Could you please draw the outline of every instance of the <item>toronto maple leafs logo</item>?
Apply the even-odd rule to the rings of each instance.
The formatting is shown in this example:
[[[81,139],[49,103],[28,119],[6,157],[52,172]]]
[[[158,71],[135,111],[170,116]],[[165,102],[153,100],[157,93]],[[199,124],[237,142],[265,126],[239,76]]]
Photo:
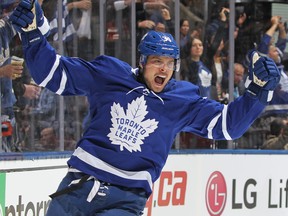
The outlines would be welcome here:
[[[137,151],[141,151],[141,146],[145,138],[155,131],[158,127],[158,121],[155,121],[155,119],[148,119],[144,120],[144,119],[148,112],[146,102],[143,96],[137,98],[130,103],[128,105],[126,112],[126,114],[124,110],[119,104],[114,102],[112,106],[110,111],[112,119],[111,118],[112,123],[112,127],[110,128],[110,132],[108,136],[113,145],[120,145],[120,150],[123,151],[125,147],[129,152]]]
[[[201,83],[201,84],[203,87],[207,87],[211,86],[211,84],[212,74],[203,69],[202,68],[199,74],[199,76]]]

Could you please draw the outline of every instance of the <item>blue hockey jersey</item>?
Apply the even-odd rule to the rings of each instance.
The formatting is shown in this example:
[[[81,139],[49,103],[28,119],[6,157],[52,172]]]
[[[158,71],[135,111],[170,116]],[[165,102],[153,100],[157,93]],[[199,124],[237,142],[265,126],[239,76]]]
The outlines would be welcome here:
[[[113,57],[101,56],[90,62],[77,58],[66,57],[56,54],[54,50],[43,37],[40,41],[29,46],[25,47],[25,59],[34,80],[40,85],[60,95],[85,95],[89,99],[91,120],[90,126],[79,141],[76,149],[67,164],[100,180],[114,184],[134,188],[142,188],[146,190],[148,197],[152,191],[152,186],[159,176],[168,156],[171,146],[177,133],[184,130],[211,139],[225,139],[229,140],[238,138],[243,134],[262,111],[265,106],[248,93],[228,105],[224,105],[212,100],[201,98],[198,87],[186,81],[178,81],[172,78],[162,92],[157,94],[147,88],[144,84],[137,81],[137,69],[133,68],[128,64]]]

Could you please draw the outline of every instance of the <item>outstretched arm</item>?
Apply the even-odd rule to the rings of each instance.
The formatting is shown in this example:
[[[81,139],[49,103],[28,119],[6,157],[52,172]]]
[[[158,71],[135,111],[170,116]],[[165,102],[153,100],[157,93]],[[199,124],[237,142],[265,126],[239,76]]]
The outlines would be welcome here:
[[[94,82],[90,68],[92,65],[77,58],[70,58],[58,55],[53,47],[46,40],[47,31],[42,31],[41,27],[43,27],[45,22],[45,17],[43,16],[43,12],[37,0],[35,3],[35,15],[33,12],[33,6],[29,0],[22,0],[12,14],[11,13],[10,19],[17,30],[21,34],[21,38],[25,56],[25,61],[34,80],[37,84],[50,90],[58,94],[81,95],[87,94],[88,90],[88,82]],[[27,28],[33,21],[36,16],[36,22],[37,28]]]
[[[266,105],[268,104],[272,97],[273,92],[280,79],[280,74],[274,62],[268,58],[259,56],[255,51],[250,54],[250,59],[249,76],[246,82],[246,91],[243,96],[238,97],[236,100],[226,105],[220,104],[213,100],[199,100],[199,103],[204,103],[195,105],[191,104],[191,114],[186,117],[191,121],[184,130],[188,132],[192,132],[210,139],[224,139],[229,140],[238,138],[243,135],[243,134],[263,111]],[[193,116],[193,120],[190,120],[191,116]]]

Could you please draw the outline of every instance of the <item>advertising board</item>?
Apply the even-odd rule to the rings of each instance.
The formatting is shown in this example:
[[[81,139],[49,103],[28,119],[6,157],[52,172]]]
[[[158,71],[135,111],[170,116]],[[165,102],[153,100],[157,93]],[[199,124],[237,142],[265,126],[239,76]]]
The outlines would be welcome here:
[[[288,210],[288,173],[285,168],[285,164],[288,164],[288,154],[226,154],[171,154],[159,179],[155,182],[153,192],[147,203],[144,213],[145,216],[171,215],[196,216],[251,216],[282,216],[287,214]],[[49,195],[55,191],[59,183],[67,171],[66,162],[67,159],[49,159],[45,160],[26,161],[25,168],[17,165],[17,169],[7,169],[5,173],[2,169],[0,176],[0,216],[29,215],[34,216],[44,216],[50,201]],[[6,167],[13,167],[12,164]]]

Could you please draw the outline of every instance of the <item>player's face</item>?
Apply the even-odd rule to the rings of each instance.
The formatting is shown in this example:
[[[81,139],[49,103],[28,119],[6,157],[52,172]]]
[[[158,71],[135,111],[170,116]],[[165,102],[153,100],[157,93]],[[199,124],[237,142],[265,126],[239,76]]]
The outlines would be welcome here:
[[[173,75],[174,65],[174,59],[170,57],[162,56],[154,56],[152,55],[148,57],[144,70],[144,78],[145,82],[149,89],[157,93],[161,92],[164,88]]]

